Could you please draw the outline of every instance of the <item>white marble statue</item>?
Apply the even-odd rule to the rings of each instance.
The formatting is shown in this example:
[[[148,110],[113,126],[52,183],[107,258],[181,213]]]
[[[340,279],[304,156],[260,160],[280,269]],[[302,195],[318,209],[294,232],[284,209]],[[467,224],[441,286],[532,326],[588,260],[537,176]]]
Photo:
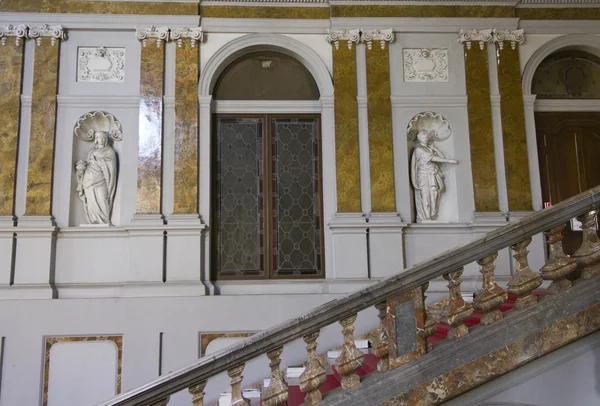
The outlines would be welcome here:
[[[440,198],[445,189],[444,179],[440,163],[458,164],[458,161],[445,158],[441,151],[434,146],[435,134],[435,130],[422,130],[417,133],[418,143],[412,155],[411,166],[411,179],[415,194],[415,204],[417,212],[417,222],[432,220],[437,219]]]
[[[76,163],[77,185],[77,191],[78,197],[83,201],[86,218],[89,224],[100,224],[111,225],[111,214],[117,183],[117,159],[115,151],[109,144],[109,133],[105,131],[95,131],[89,136],[94,138],[95,145],[88,153],[86,161],[81,160]]]

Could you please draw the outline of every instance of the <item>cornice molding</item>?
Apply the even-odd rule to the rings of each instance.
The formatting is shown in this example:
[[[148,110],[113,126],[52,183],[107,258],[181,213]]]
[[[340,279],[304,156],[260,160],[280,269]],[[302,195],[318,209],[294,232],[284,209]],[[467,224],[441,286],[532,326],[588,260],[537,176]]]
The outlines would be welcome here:
[[[202,27],[205,33],[213,32],[226,33],[247,33],[251,34],[255,33],[270,34],[326,34],[330,26],[330,20],[326,19],[321,19],[317,20],[309,19],[292,20],[286,19],[262,19],[246,18],[242,19],[238,18],[202,18]]]
[[[515,18],[444,18],[436,19],[436,23],[432,25],[432,19],[425,17],[375,17],[371,18],[345,17],[333,17],[331,20],[331,29],[350,29],[366,25],[367,21],[369,27],[388,27],[392,28],[394,33],[410,33],[414,32],[421,33],[425,32],[430,33],[455,33],[466,26],[480,30],[495,27],[499,29],[515,29],[519,28],[519,19]]]

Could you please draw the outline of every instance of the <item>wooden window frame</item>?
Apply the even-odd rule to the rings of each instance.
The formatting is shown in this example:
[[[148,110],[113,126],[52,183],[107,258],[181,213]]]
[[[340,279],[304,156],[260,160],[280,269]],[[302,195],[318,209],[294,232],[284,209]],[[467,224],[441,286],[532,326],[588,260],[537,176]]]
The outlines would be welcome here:
[[[324,279],[326,271],[325,266],[323,203],[323,183],[321,121],[321,114],[288,113],[270,114],[245,114],[241,113],[229,114],[218,114],[212,114],[212,139],[215,139],[219,119],[263,119],[262,129],[263,179],[261,180],[263,193],[262,199],[263,211],[263,264],[264,272],[262,276],[242,275],[219,275],[218,263],[219,247],[218,234],[211,230],[211,281],[270,280],[305,280]],[[273,213],[275,201],[275,197],[273,193],[274,179],[272,159],[272,136],[274,132],[273,119],[312,119],[316,121],[316,134],[318,157],[317,168],[318,172],[315,178],[318,183],[317,187],[319,210],[320,264],[321,272],[317,275],[274,275],[274,241],[276,230],[273,229]],[[216,221],[216,212],[217,208],[216,193],[218,185],[216,158],[211,166],[211,195],[212,205],[211,216]],[[212,156],[216,157],[218,145],[216,141],[211,143]]]

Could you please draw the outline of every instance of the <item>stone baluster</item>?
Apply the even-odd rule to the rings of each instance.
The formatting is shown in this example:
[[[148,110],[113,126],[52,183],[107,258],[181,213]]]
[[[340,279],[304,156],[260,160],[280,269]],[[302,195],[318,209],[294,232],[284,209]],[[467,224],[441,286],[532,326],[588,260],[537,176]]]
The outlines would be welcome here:
[[[305,370],[300,377],[300,390],[306,394],[305,405],[312,405],[322,401],[322,395],[319,389],[326,379],[326,371],[323,367],[316,353],[317,342],[320,332],[318,331],[309,334],[303,337],[304,340],[307,345],[307,352],[308,356],[307,365]]]
[[[537,304],[537,297],[531,293],[541,285],[543,281],[539,274],[533,271],[528,264],[528,252],[527,247],[531,242],[531,237],[530,237],[510,247],[515,253],[514,257],[516,260],[517,273],[508,283],[507,292],[519,296],[515,303],[515,309],[521,309]]]
[[[583,234],[583,240],[580,247],[573,256],[576,259],[578,268],[582,270],[581,279],[590,279],[600,274],[600,242],[596,231],[597,221],[597,211],[592,211],[577,218],[582,222]]]
[[[341,385],[343,389],[348,389],[357,385],[360,383],[360,378],[356,372],[363,364],[364,360],[364,354],[356,347],[354,337],[354,323],[357,318],[357,314],[340,321],[343,329],[344,343],[340,356],[336,359],[336,367],[342,378]]]
[[[250,406],[243,397],[242,394],[241,384],[243,379],[242,373],[246,364],[242,364],[228,370],[228,374],[231,379],[231,392],[232,396],[230,405],[233,406]]]
[[[388,309],[387,302],[384,301],[377,304],[375,306],[378,311],[378,316],[380,320],[380,325],[379,332],[377,336],[376,343],[375,354],[379,359],[377,366],[378,371],[384,372],[389,370],[389,337],[387,333],[387,330],[385,321],[387,314]]]
[[[283,347],[278,348],[278,349],[268,352],[267,355],[270,360],[271,373],[269,386],[264,391],[262,398],[262,404],[265,406],[278,406],[287,401],[288,397],[288,387],[284,381],[280,368],[280,364],[281,362],[280,357],[283,351]]]
[[[460,277],[463,272],[463,267],[457,270],[444,275],[444,279],[448,281],[449,295],[448,305],[444,307],[440,313],[438,321],[451,327],[447,335],[448,339],[453,340],[468,334],[468,329],[464,322],[473,314],[473,307],[462,298],[461,291],[461,282]]]
[[[149,404],[149,406],[167,406],[169,402],[170,398],[171,397],[167,397],[167,398],[162,399],[155,402]]]
[[[193,386],[192,386],[188,389],[190,394],[192,395],[192,405],[195,406],[204,406],[203,402],[204,394],[204,390],[206,386],[207,382],[208,381],[203,381],[198,384]]]
[[[494,272],[496,267],[494,263],[499,254],[495,253],[477,261],[481,267],[480,271],[483,276],[482,290],[478,292],[473,302],[473,306],[477,311],[481,311],[483,314],[481,318],[481,324],[488,325],[502,319],[502,312],[497,308],[508,299],[508,295],[505,290],[500,287],[496,282]]]
[[[547,243],[549,247],[549,255],[548,260],[544,266],[540,269],[540,276],[545,280],[551,280],[552,282],[548,290],[550,294],[553,294],[568,290],[572,285],[571,281],[567,279],[568,275],[575,271],[577,267],[577,261],[573,258],[568,256],[564,253],[562,241],[563,239],[563,230],[567,225],[563,223],[544,233],[547,237]]]
[[[421,337],[427,342],[427,348],[428,352],[431,349],[431,345],[427,341],[428,338],[436,333],[437,329],[436,323],[434,319],[427,309],[426,302],[426,292],[429,286],[429,281],[421,287],[423,295],[424,315],[424,328],[418,332]]]

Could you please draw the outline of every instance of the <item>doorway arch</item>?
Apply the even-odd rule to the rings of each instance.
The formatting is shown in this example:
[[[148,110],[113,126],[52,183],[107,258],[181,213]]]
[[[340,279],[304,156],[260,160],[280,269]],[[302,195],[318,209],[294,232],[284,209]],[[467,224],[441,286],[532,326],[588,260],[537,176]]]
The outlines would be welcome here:
[[[213,196],[211,188],[211,181],[213,169],[212,140],[213,131],[212,114],[225,105],[229,112],[237,110],[252,113],[288,113],[293,110],[299,113],[320,113],[320,120],[322,179],[322,216],[325,224],[323,249],[325,261],[324,269],[332,269],[332,243],[331,232],[326,225],[333,216],[336,210],[334,118],[333,99],[333,83],[330,70],[321,57],[307,45],[299,41],[282,35],[270,34],[249,34],[235,39],[226,44],[213,54],[202,68],[198,89],[200,109],[200,214],[204,221],[210,228]],[[303,100],[295,101],[295,105],[278,101],[258,100],[249,105],[243,101],[234,100],[218,102],[213,99],[214,88],[222,73],[236,60],[249,54],[263,51],[279,53],[286,55],[301,63],[312,76],[318,88],[319,100]],[[203,273],[207,281],[211,267],[210,238],[205,238],[204,243],[205,260]]]

